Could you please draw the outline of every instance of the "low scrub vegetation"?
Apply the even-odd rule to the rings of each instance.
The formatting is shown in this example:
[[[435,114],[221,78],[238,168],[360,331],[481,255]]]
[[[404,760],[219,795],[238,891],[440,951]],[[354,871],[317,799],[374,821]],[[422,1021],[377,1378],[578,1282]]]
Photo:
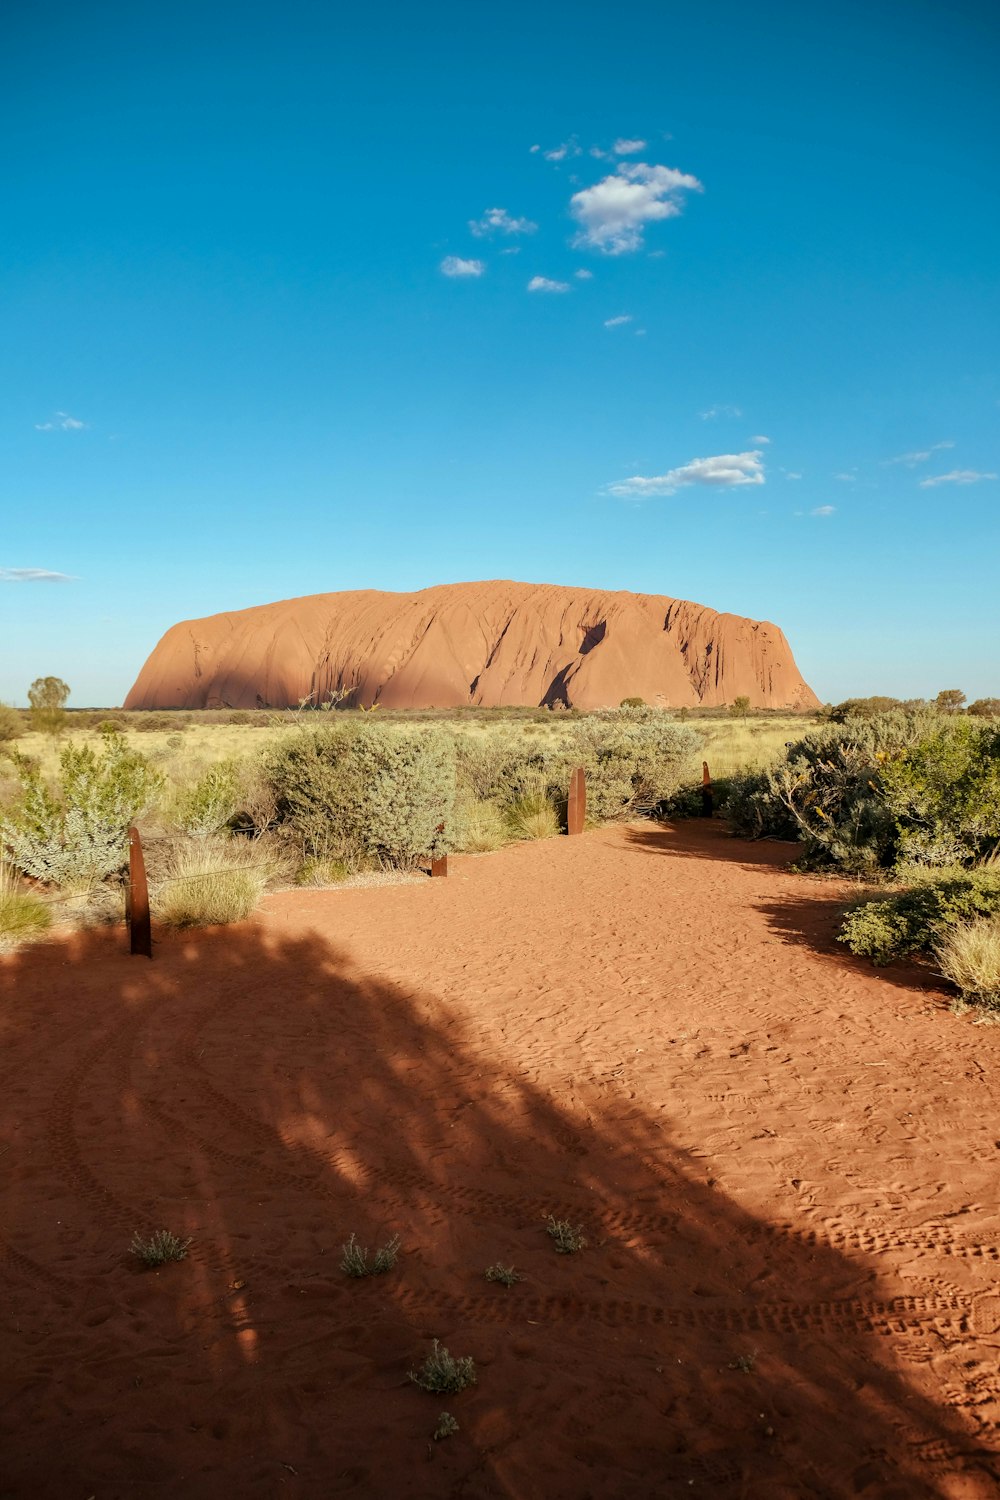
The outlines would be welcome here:
[[[984,917],[1000,916],[1000,868],[967,870],[956,868],[945,872],[911,871],[909,884],[877,899],[865,901],[849,911],[842,924],[840,938],[855,954],[869,958],[880,965],[916,954],[929,954],[940,945],[948,931]]]
[[[258,906],[273,870],[256,845],[233,839],[211,841],[201,840],[179,845],[170,853],[164,878],[151,895],[152,912],[159,921],[175,926],[216,925],[246,920]]]
[[[180,1261],[186,1258],[191,1241],[190,1237],[182,1239],[166,1229],[160,1229],[145,1237],[136,1232],[130,1245],[130,1252],[147,1268],[157,1268],[172,1261]]]
[[[956,986],[964,1004],[978,1006],[991,1013],[1000,1013],[1000,915],[959,923],[944,932],[935,946],[934,952],[940,972]]]
[[[0,947],[19,944],[41,936],[51,926],[51,908],[33,892],[22,889],[15,873],[4,863],[0,861]]]
[[[435,1338],[431,1350],[418,1370],[409,1372],[409,1379],[423,1389],[432,1393],[454,1393],[476,1383],[477,1378],[474,1361],[471,1357],[455,1358]]]
[[[360,1278],[384,1274],[395,1266],[398,1258],[400,1239],[399,1235],[395,1235],[372,1256],[367,1248],[358,1244],[353,1232],[342,1248],[341,1268],[349,1277]]]

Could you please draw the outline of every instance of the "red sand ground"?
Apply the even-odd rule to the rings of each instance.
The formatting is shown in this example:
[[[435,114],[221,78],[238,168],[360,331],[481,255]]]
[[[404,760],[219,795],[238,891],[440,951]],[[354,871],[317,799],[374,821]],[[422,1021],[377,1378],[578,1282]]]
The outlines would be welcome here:
[[[245,928],[160,938],[153,963],[123,954],[121,932],[90,934],[0,963],[2,1035],[2,1497],[483,1496],[539,1497],[750,1496],[986,1497],[1000,1494],[997,1245],[997,1032],[949,1015],[946,996],[916,970],[878,974],[833,945],[838,889],[784,871],[789,846],[744,844],[700,823],[670,831],[635,825],[453,861],[448,881],[370,890],[280,894]],[[479,1385],[456,1396],[432,1397],[406,1381],[434,1337],[477,1362]],[[400,1232],[405,1252],[389,1276],[355,1283],[338,1270],[339,1248],[353,1230],[369,1245]],[[188,1261],[143,1274],[126,1254],[131,1233],[164,1225],[195,1237]],[[591,1245],[578,1256],[556,1256],[543,1226],[548,1212],[584,1224]],[[528,1279],[508,1291],[483,1279],[485,1266],[513,1261]],[[429,1442],[442,1409],[458,1418],[458,1435]]]

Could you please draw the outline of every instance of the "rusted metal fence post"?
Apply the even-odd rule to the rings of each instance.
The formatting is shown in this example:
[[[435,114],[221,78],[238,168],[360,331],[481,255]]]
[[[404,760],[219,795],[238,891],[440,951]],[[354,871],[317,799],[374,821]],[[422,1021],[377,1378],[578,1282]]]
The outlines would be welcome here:
[[[152,958],[151,934],[148,889],[141,840],[137,829],[133,824],[128,831],[129,855],[129,882],[126,905],[126,917],[129,929],[130,943],[130,952]]]
[[[703,761],[702,780],[702,817],[712,817],[714,808],[714,802],[712,782],[707,761]]]
[[[583,833],[586,815],[586,791],[585,772],[581,767],[572,771],[567,804],[567,834],[572,835]]]
[[[432,856],[430,873],[432,878],[443,877],[447,877],[448,873],[448,860],[447,853],[436,857]],[[436,833],[443,833],[445,826],[443,822],[436,829]]]

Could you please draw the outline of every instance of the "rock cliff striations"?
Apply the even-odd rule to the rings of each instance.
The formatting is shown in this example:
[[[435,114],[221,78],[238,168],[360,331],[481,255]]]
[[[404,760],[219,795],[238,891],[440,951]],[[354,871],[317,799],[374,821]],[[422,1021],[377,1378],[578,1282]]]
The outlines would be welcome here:
[[[441,585],[407,594],[368,590],[314,595],[180,623],[169,629],[150,655],[125,701],[125,708],[284,707],[346,691],[345,704],[407,708],[561,704],[587,710],[616,704],[629,695],[655,706],[716,706],[746,695],[754,707],[810,709],[819,702],[800,675],[784,635],[776,626],[662,596],[502,581]]]

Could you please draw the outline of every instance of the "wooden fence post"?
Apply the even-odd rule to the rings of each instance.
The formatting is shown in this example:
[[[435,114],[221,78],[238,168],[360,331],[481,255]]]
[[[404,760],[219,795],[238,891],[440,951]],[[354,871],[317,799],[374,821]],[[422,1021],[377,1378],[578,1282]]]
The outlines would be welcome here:
[[[129,882],[126,905],[126,917],[129,928],[131,954],[137,954],[152,958],[151,934],[148,889],[141,840],[137,829],[133,824],[128,831],[129,855]]]
[[[712,782],[707,761],[703,761],[702,782],[702,816],[709,817],[713,816],[714,803]]]
[[[447,877],[448,873],[448,860],[447,853],[436,857],[432,856],[430,873],[432,878]],[[443,823],[437,826],[436,832],[443,833],[445,825]]]
[[[567,804],[567,831],[570,836],[584,832],[586,813],[586,791],[585,772],[581,767],[572,771]]]

